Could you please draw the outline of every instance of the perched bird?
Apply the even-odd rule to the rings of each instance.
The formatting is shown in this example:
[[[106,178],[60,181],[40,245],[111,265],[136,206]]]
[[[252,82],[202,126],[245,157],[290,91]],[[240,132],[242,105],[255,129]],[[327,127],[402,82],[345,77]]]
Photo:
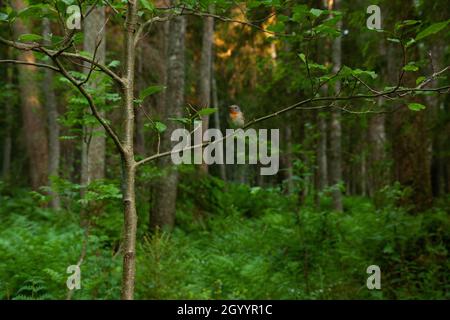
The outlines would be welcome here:
[[[237,128],[241,128],[244,126],[245,122],[244,115],[240,109],[239,106],[235,105],[232,105],[228,107],[229,115],[230,122],[232,126]]]

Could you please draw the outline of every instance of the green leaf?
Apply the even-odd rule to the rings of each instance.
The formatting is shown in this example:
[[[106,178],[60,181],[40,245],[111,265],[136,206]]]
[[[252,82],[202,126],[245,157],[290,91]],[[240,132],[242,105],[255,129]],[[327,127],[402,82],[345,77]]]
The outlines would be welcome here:
[[[41,5],[32,5],[23,9],[18,12],[18,17],[23,18],[38,18],[42,17],[42,12],[43,12],[42,8],[46,5],[42,4],[39,4]]]
[[[371,77],[373,79],[377,78],[377,74],[373,71],[364,70],[358,69],[354,69],[353,71],[352,69],[352,74],[356,76],[366,75]]]
[[[323,10],[314,8],[313,7],[310,11],[310,12],[313,16],[318,17],[322,14]]]
[[[310,70],[311,69],[316,69],[324,71],[328,70],[326,69],[328,68],[324,65],[315,63],[309,63]]]
[[[154,94],[158,93],[162,91],[166,88],[165,86],[157,85],[155,86],[151,86],[147,88],[142,91],[141,92],[139,96],[140,99],[143,100],[147,97]]]
[[[155,7],[154,7],[153,3],[151,3],[147,0],[140,0],[141,6],[150,11],[154,11]]]
[[[387,38],[388,41],[396,43],[400,43],[400,40],[395,38]]]
[[[395,29],[398,30],[404,27],[410,26],[418,24],[422,23],[421,22],[420,20],[405,20],[396,24]]]
[[[428,27],[420,32],[416,37],[416,40],[420,40],[424,38],[433,34],[437,33],[447,27],[448,24],[450,20],[446,20],[448,21],[444,21],[436,23],[433,24]]]
[[[413,62],[408,64],[403,67],[403,70],[406,71],[414,72],[419,70],[419,69]]]
[[[163,133],[167,128],[167,127],[164,123],[156,121],[154,126],[155,128],[159,133]]]
[[[168,118],[168,120],[169,120],[182,123],[183,124],[189,125],[191,121],[189,118]]]
[[[59,139],[62,140],[72,140],[78,138],[77,136],[60,136]]]
[[[283,33],[285,30],[285,23],[280,21],[274,24],[269,26],[267,29],[269,31],[277,33]]]
[[[29,42],[41,40],[43,39],[43,37],[39,35],[35,34],[24,34],[20,36],[19,36],[18,40],[21,41],[25,42]]]
[[[421,76],[417,78],[416,81],[416,85],[418,85],[423,82],[426,78],[423,76]]]
[[[296,5],[293,9],[293,11],[292,20],[296,22],[302,22],[305,17],[307,16],[308,12],[308,8],[307,6],[302,4],[303,5]]]
[[[305,54],[301,53],[300,52],[299,56],[302,61],[306,64],[306,58]]]
[[[112,68],[116,67],[120,65],[120,61],[116,60],[111,61],[108,65],[108,67]]]
[[[0,13],[0,21],[8,21],[8,16],[9,18],[8,14],[1,12]]]
[[[417,111],[424,110],[426,108],[423,104],[417,103],[410,103],[409,105],[408,103],[408,108],[413,111]]]
[[[215,108],[204,108],[202,109],[198,112],[199,117],[200,116],[204,116],[212,114],[216,112],[218,110]]]
[[[410,39],[406,44],[406,46],[407,48],[415,44],[416,42],[416,40],[414,39]]]
[[[413,25],[421,23],[421,21],[419,20],[404,20],[401,24],[402,26],[406,26]]]

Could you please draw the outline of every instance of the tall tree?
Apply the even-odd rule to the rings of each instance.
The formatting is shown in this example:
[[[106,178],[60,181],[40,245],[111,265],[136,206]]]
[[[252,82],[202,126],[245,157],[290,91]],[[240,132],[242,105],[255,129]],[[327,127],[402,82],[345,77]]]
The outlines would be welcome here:
[[[58,121],[58,113],[56,96],[54,91],[53,82],[53,71],[49,69],[45,69],[44,74],[45,80],[43,83],[43,91],[45,99],[45,103],[47,114],[49,141],[49,176],[59,176],[60,154],[60,146],[59,133],[60,129]],[[51,28],[49,19],[44,17],[42,24],[43,28],[43,37],[45,39],[51,35]],[[60,199],[58,193],[52,190],[52,197],[51,204],[53,208],[58,209],[60,206]],[[51,181],[49,185],[52,185]]]
[[[328,178],[327,143],[327,121],[325,113],[318,113],[317,115],[318,137],[316,145],[317,173],[316,171],[316,187],[317,191],[323,191],[328,185]],[[320,197],[316,196],[316,205],[320,205],[319,204]],[[328,92],[327,88],[323,88],[323,92]]]
[[[429,150],[431,142],[427,133],[427,111],[417,112],[411,112],[405,103],[396,101],[397,109],[393,115],[392,128],[393,157],[394,161],[394,180],[399,181],[402,186],[410,189],[408,196],[403,199],[404,204],[413,205],[415,210],[422,210],[427,208],[432,202]],[[398,66],[402,66],[404,60],[413,61],[419,58],[417,49],[419,48],[415,47],[408,51],[406,56],[400,53],[402,48],[393,44],[388,55],[391,64],[389,67],[390,73],[389,78],[395,83],[399,78],[404,86],[414,86],[416,81],[414,74],[410,72],[398,71]],[[415,7],[413,1],[401,1],[403,2],[390,3],[392,9],[396,14],[395,21],[400,21],[416,18]],[[423,98],[415,96],[414,101],[423,103]],[[413,101],[409,98],[407,104]]]
[[[167,86],[165,98],[165,113],[164,118],[173,117],[181,117],[184,103],[185,65],[185,46],[186,18],[183,16],[178,16],[170,20],[169,27],[167,61]],[[176,202],[178,182],[178,172],[172,164],[169,156],[158,160],[158,166],[163,172],[163,177],[156,182],[152,194],[152,207],[150,211],[150,230],[154,230],[165,227],[173,227],[175,219]],[[167,128],[164,132],[161,138],[161,150],[170,150],[172,146],[170,138],[171,133],[177,128],[176,122],[171,121],[167,123]]]
[[[31,185],[34,190],[42,186],[47,185],[48,179],[48,161],[49,161],[45,111],[39,99],[39,89],[36,78],[37,68],[32,65],[21,65],[17,67],[18,73],[21,102],[21,110],[23,122],[23,129],[26,141],[26,147],[28,156]],[[29,28],[19,17],[13,25],[13,32],[16,39],[22,35],[31,33]],[[29,63],[36,63],[35,57],[32,51],[20,51],[18,55],[18,60],[25,61]],[[13,0],[11,4],[16,11],[20,11],[26,7],[22,0]]]
[[[370,116],[368,126],[368,136],[369,148],[368,164],[369,168],[367,172],[368,180],[368,194],[373,197],[377,192],[389,182],[388,172],[386,164],[386,145],[387,141],[386,130],[386,117],[385,113],[378,113]],[[389,59],[387,53],[387,43],[383,40],[378,44],[379,64],[378,71],[381,79],[388,79],[388,72]],[[386,102],[384,97],[379,97],[377,103],[380,110],[382,110],[385,106]],[[392,60],[389,64],[393,64]]]
[[[85,125],[83,128],[81,179],[83,185],[88,184],[94,180],[104,178],[105,168],[105,132],[103,127],[97,123],[93,125]],[[103,64],[105,60],[106,49],[105,24],[105,7],[96,7],[86,18],[84,22],[84,51],[88,52],[92,55],[95,55],[95,60]],[[90,86],[94,89],[100,90],[100,83],[102,79],[101,73],[95,72],[91,76]],[[85,63],[85,74],[89,76],[91,64]]]
[[[219,104],[217,88],[217,84],[214,70],[213,68],[212,74],[213,72],[212,79],[212,99],[213,105],[217,108],[218,108],[217,112],[214,113],[214,120],[215,128],[219,130],[221,130],[220,114],[219,109],[220,111]],[[227,180],[226,169],[225,164],[218,164],[220,173],[220,177],[225,181]]]
[[[285,151],[286,157],[285,156],[286,172],[286,176],[285,180],[286,184],[286,188],[285,190],[287,194],[292,194],[294,190],[293,169],[293,161],[292,130],[291,126],[288,122],[284,128],[285,139],[286,143]]]
[[[200,103],[202,108],[209,108],[211,105],[211,91],[212,69],[213,38],[214,36],[214,17],[206,17],[202,20],[204,21],[203,28],[202,46],[200,66],[200,77],[199,96]],[[202,118],[202,132],[205,132],[209,127],[209,115],[203,115]],[[208,172],[208,165],[205,163],[201,163],[200,168],[201,172],[205,174]],[[210,11],[212,11],[212,6],[210,6]]]
[[[13,107],[12,109],[13,101],[9,96],[6,101],[5,108],[5,115],[3,118],[3,125],[5,129],[2,152],[3,153],[2,166],[2,180],[8,180],[11,176],[11,172],[12,150],[12,123],[13,119],[12,114]],[[2,76],[6,76],[7,82],[8,84],[12,84],[13,80],[12,74],[13,72],[12,68],[8,68]]]
[[[333,188],[332,190],[333,206],[334,210],[341,212],[343,211],[342,198],[342,194],[340,186],[342,182],[342,166],[341,162],[342,152],[342,142],[341,113],[340,109],[334,108],[332,109],[330,123],[330,153],[329,170],[330,182]],[[334,40],[332,48],[332,52],[333,72],[336,73],[341,69],[341,35]],[[328,10],[339,10],[340,6],[340,0],[328,0]],[[336,81],[334,90],[337,95],[341,87],[340,81]],[[337,25],[338,30],[342,28],[342,21],[339,21]]]

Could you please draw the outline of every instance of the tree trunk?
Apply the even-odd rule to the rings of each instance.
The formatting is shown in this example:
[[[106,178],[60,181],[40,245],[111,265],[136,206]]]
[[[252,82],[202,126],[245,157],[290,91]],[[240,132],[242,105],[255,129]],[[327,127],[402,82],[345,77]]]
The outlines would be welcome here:
[[[342,198],[342,194],[340,186],[342,182],[342,166],[341,162],[342,148],[341,135],[342,137],[341,120],[341,110],[334,108],[331,113],[330,132],[330,155],[329,168],[330,182],[333,188],[332,193],[333,205],[333,209],[339,212],[343,212]],[[341,36],[340,36],[334,40],[332,54],[333,72],[337,73],[341,67]],[[334,7],[328,9],[339,10],[339,0],[334,0]],[[340,91],[340,82],[337,80],[335,87],[335,95]],[[342,28],[342,22],[340,21],[337,25],[338,30]],[[333,1],[329,1],[329,4],[333,5]]]
[[[6,181],[9,180],[10,175],[11,163],[12,140],[11,133],[11,129],[9,124],[7,124],[7,126],[4,140],[3,149],[2,173],[2,180]],[[11,109],[7,104],[6,108],[6,112],[8,115],[11,111]],[[9,119],[6,120],[9,121]]]
[[[21,96],[21,108],[26,142],[26,146],[30,169],[31,187],[35,190],[42,186],[47,185],[48,179],[48,164],[49,160],[48,153],[48,143],[47,139],[45,110],[39,100],[39,94],[38,85],[35,78],[36,74],[36,67],[29,65],[17,66],[18,70],[19,85]],[[21,19],[16,19],[13,25],[13,32],[16,39],[23,34],[29,34],[30,30]],[[36,59],[31,51],[21,51],[18,55],[18,60],[35,63]],[[19,11],[25,8],[25,3],[21,0],[15,0],[11,2],[14,10]]]
[[[361,188],[361,195],[363,196],[367,196],[367,169],[366,156],[366,152],[364,146],[361,146],[362,152],[361,157],[361,169],[360,174],[361,174],[360,178]]]
[[[395,103],[403,103],[393,115],[393,140],[392,144],[394,163],[394,178],[404,187],[408,188],[411,192],[401,200],[400,204],[404,205],[411,206],[414,211],[421,211],[429,208],[432,201],[429,151],[431,144],[427,130],[428,125],[427,120],[427,110],[416,112],[409,110],[406,104],[402,102]],[[398,47],[388,53],[391,75],[390,73],[390,81],[397,81],[398,77],[397,71],[401,66],[401,59],[398,52]],[[406,1],[398,4],[395,11],[401,15],[395,18],[403,20],[414,16],[415,7],[412,1]],[[404,76],[402,86],[415,86],[415,75],[407,72]],[[418,47],[408,50],[408,59],[413,61],[418,58]],[[414,101],[420,103],[424,103],[423,98],[419,96],[407,100],[406,103]]]
[[[214,118],[215,128],[219,130],[221,130],[220,120],[220,116],[219,109],[220,111],[219,105],[217,89],[217,85],[215,75],[213,70],[212,83],[212,94],[213,106],[218,109],[218,111],[214,113]],[[218,164],[219,168],[220,174],[221,179],[225,181],[227,180],[226,169],[225,164]]]
[[[368,149],[369,153],[368,160],[368,194],[372,197],[376,196],[377,192],[388,183],[388,169],[386,165],[386,140],[387,142],[386,133],[386,118],[384,113],[380,113],[374,115],[369,118],[368,131],[368,139],[369,145]],[[383,60],[379,72],[384,79],[388,78],[387,62]],[[379,53],[382,58],[387,56],[386,44],[382,41],[379,47]],[[383,109],[385,102],[385,97],[379,97],[377,102],[380,109]]]
[[[145,154],[145,137],[144,132],[145,114],[145,110],[142,109],[145,108],[145,104],[140,105],[142,106],[135,108],[135,151],[137,155],[144,156]],[[144,77],[144,50],[143,46],[138,47],[137,72],[137,81],[136,88],[138,92],[146,88]]]
[[[370,152],[370,156],[368,157],[369,163],[369,195],[373,196],[386,184],[387,180],[386,174],[387,170],[384,165],[385,161],[385,146],[386,142],[385,119],[385,114],[376,114],[369,119],[368,138]],[[384,98],[379,98],[378,102],[381,106],[384,102]]]
[[[59,134],[60,130],[58,120],[58,113],[56,97],[53,86],[53,71],[49,69],[45,69],[43,87],[44,96],[46,101],[49,141],[49,176],[59,177],[60,151],[60,145]],[[53,209],[60,209],[60,200],[58,192],[55,192],[52,181],[50,185],[52,188],[52,198],[51,203]],[[43,34],[44,38],[49,36],[51,32],[50,22],[47,18],[43,18]]]
[[[293,176],[293,162],[292,151],[293,153],[292,146],[292,130],[290,124],[288,123],[285,127],[286,150],[286,155],[285,159],[286,163],[286,190],[287,194],[292,194],[294,189]]]
[[[318,127],[319,135],[316,152],[317,156],[317,175],[318,181],[317,186],[318,190],[323,191],[327,187],[328,183],[328,176],[327,153],[327,126],[326,115],[322,113],[319,113],[317,119],[318,117]]]
[[[13,118],[12,114],[13,106],[13,100],[9,98],[5,105],[5,113],[3,121],[3,125],[5,126],[5,134],[2,153],[3,154],[2,169],[2,179],[7,182],[11,177],[12,143],[12,131]],[[7,68],[2,76],[6,76],[7,83],[13,83],[13,68]]]
[[[209,108],[211,105],[211,101],[212,57],[213,42],[214,32],[214,17],[206,17],[202,20],[204,21],[203,30],[202,47],[200,67],[200,84],[199,89],[200,97],[200,106],[203,108]],[[205,132],[209,127],[209,115],[202,116],[202,132]],[[208,174],[208,166],[205,162],[200,165],[200,170],[202,174]],[[210,6],[210,10],[213,8]]]
[[[181,117],[184,103],[185,63],[185,43],[186,21],[184,16],[178,16],[169,21],[167,73],[166,105],[164,118],[173,117]],[[150,231],[166,227],[172,228],[174,224],[175,218],[178,178],[178,172],[171,164],[171,157],[163,157],[158,160],[158,166],[164,172],[164,177],[158,180],[154,187],[153,194],[153,204],[150,213]],[[169,121],[166,129],[161,138],[161,150],[169,150],[172,146],[170,139],[170,134],[179,126],[173,121]]]
[[[86,185],[97,179],[103,179],[105,170],[105,135],[104,128],[98,124],[93,125],[85,125],[83,129],[82,154],[82,161],[81,179],[82,185]],[[88,52],[93,55],[97,46],[95,58],[99,63],[104,63],[106,51],[105,22],[105,7],[96,7],[84,21],[84,51]],[[91,76],[89,83],[90,86],[98,91],[98,87],[102,79],[101,73],[94,72]],[[85,74],[89,74],[91,65],[86,62],[84,70]],[[101,97],[103,93],[98,92],[97,95]]]
[[[440,196],[445,193],[445,147],[444,143],[448,136],[433,132],[432,145],[430,152],[431,161],[432,187],[433,195]],[[434,126],[438,128],[442,127],[440,119],[445,118],[445,116],[440,109],[441,101],[440,95],[431,95],[425,97],[430,111],[430,126]],[[444,47],[439,38],[433,45],[428,57],[431,67],[428,73],[433,73],[442,69],[442,59],[444,51]],[[435,80],[431,82],[431,86],[436,87],[439,82]]]
[[[136,251],[137,215],[136,210],[135,187],[135,180],[136,164],[134,158],[134,125],[135,121],[134,116],[135,62],[136,55],[135,48],[135,36],[137,24],[137,1],[129,0],[127,5],[128,7],[126,20],[125,39],[125,73],[126,83],[123,88],[123,98],[125,109],[125,118],[123,146],[122,161],[122,194],[124,210],[124,230],[123,253],[123,263],[122,286],[121,298],[124,300],[131,300],[134,298]]]

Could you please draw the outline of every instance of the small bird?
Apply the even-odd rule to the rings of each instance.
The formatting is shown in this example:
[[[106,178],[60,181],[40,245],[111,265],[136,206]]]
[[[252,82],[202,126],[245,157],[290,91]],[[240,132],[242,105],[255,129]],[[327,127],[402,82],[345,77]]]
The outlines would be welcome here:
[[[240,107],[236,105],[232,105],[228,107],[229,115],[230,122],[233,127],[240,128],[244,127],[245,121],[244,115],[240,109]]]

